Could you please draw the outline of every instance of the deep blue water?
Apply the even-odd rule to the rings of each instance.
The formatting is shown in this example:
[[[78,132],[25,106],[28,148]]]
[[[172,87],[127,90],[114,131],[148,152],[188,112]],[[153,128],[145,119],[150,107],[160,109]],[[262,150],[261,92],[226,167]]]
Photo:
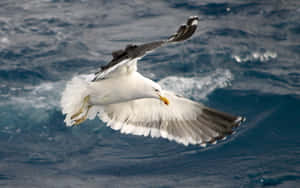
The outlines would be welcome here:
[[[58,0],[1,0],[0,7],[0,187],[44,188],[115,187],[145,187],[149,188],[194,187],[250,187],[269,187],[292,188],[300,186],[300,8],[300,2],[296,0],[285,1],[281,0],[251,1],[225,0],[154,1]],[[98,119],[86,122],[77,127],[67,128],[64,124],[59,104],[60,96],[67,81],[76,75],[92,73],[111,59],[110,52],[120,49],[130,43],[141,43],[164,38],[176,31],[179,24],[184,23],[187,17],[195,14],[200,17],[199,28],[191,40],[162,48],[146,56],[139,64],[140,72],[161,84],[165,88],[170,89],[189,98],[226,112],[244,116],[248,119],[232,136],[218,144],[204,148],[197,146],[185,146],[162,139],[155,139],[121,134],[108,128]]]

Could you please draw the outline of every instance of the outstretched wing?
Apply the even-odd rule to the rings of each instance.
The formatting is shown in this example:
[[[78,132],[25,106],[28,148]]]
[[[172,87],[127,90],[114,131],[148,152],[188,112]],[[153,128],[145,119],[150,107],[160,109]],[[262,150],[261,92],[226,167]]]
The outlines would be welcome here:
[[[116,51],[112,53],[113,59],[106,65],[101,67],[101,70],[95,73],[95,78],[91,81],[95,81],[122,74],[127,74],[133,71],[137,71],[136,64],[137,60],[143,57],[146,53],[151,51],[159,47],[169,43],[183,41],[187,39],[193,35],[197,28],[198,21],[198,17],[194,16],[188,18],[186,24],[180,26],[177,32],[171,36],[166,40],[156,41],[144,44],[138,45],[127,45],[125,49]]]
[[[240,125],[240,124],[244,119],[239,116],[234,116],[206,107],[202,104],[177,96],[170,92],[164,92],[164,95],[169,99],[170,104],[166,105],[155,99],[142,99],[116,104],[112,104],[105,106],[102,112],[98,116],[110,127],[115,130],[120,130],[121,133],[166,138],[170,140],[174,140],[185,145],[192,144],[197,144],[204,145],[207,143],[213,143],[232,133],[234,128]]]

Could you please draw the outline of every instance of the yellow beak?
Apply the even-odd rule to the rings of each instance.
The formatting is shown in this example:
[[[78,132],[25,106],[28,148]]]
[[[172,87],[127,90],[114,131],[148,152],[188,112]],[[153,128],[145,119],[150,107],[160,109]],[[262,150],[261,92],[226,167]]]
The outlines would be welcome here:
[[[159,95],[160,99],[160,100],[164,102],[164,104],[169,105],[170,102],[169,101],[166,97],[163,97]]]

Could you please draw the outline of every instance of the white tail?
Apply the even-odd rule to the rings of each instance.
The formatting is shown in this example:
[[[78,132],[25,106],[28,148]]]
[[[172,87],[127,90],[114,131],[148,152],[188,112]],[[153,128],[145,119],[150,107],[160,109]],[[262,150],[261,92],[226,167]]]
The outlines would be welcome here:
[[[62,97],[60,102],[63,114],[66,114],[65,121],[66,125],[69,126],[76,124],[76,120],[72,119],[72,116],[74,116],[74,114],[78,114],[76,119],[78,119],[86,115],[88,119],[93,119],[96,115],[98,110],[95,109],[95,107],[89,108],[87,104],[85,104],[85,99],[89,94],[89,89],[88,91],[89,83],[90,82],[88,78],[84,76],[75,76],[71,81],[67,82],[66,88],[65,89],[62,94]],[[82,111],[83,112],[79,113],[78,112],[82,110]]]

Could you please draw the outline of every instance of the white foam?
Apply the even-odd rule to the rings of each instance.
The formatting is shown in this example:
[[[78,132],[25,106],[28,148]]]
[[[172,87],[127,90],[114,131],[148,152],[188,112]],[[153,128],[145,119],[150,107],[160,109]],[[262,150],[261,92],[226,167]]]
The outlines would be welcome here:
[[[1,38],[0,42],[4,44],[9,44],[10,42],[8,38],[4,37],[2,38]]]
[[[233,79],[233,75],[232,74],[229,70],[225,69],[217,69],[216,71],[211,74],[207,76],[199,77],[177,77],[173,76],[167,77],[159,81],[159,83],[162,87],[164,89],[172,91],[180,95],[198,100],[206,98],[207,96],[217,88],[223,88],[228,86]]]
[[[0,36],[0,49],[5,48],[7,48],[11,43],[11,42],[7,37],[3,37],[1,38]]]
[[[277,53],[275,52],[267,51],[263,53],[259,52],[254,52],[249,55],[243,56],[233,55],[232,58],[235,59],[236,62],[241,63],[251,61],[259,60],[261,62],[265,62],[270,60],[273,59],[277,58]]]
[[[229,70],[219,69],[209,75],[201,77],[191,77],[187,78],[183,77],[174,77],[176,76],[167,77],[159,81],[159,84],[165,89],[170,90],[176,93],[196,100],[204,98],[212,92],[217,88],[227,87],[230,83],[233,78],[233,76]],[[56,109],[60,110],[60,100],[62,92],[66,85],[66,81],[60,81],[58,82],[49,82],[43,83],[37,86],[25,86],[21,88],[11,88],[12,92],[18,91],[18,93],[22,92],[22,95],[13,95],[11,94],[5,95],[8,99],[6,102],[2,102],[1,105],[10,105],[19,106],[23,108],[33,108],[47,110],[52,109]],[[92,75],[79,75],[80,77],[84,77],[85,79],[90,80]]]
[[[59,81],[61,82],[52,82],[44,83],[40,85],[36,86],[25,86],[22,88],[10,88],[11,92],[17,91],[21,92],[22,89],[22,95],[7,95],[9,96],[9,100],[5,102],[2,102],[1,105],[7,105],[11,104],[15,106],[19,105],[23,108],[29,107],[32,108],[36,108],[51,109],[56,108],[59,106],[60,94],[64,87],[65,83],[64,81]]]

